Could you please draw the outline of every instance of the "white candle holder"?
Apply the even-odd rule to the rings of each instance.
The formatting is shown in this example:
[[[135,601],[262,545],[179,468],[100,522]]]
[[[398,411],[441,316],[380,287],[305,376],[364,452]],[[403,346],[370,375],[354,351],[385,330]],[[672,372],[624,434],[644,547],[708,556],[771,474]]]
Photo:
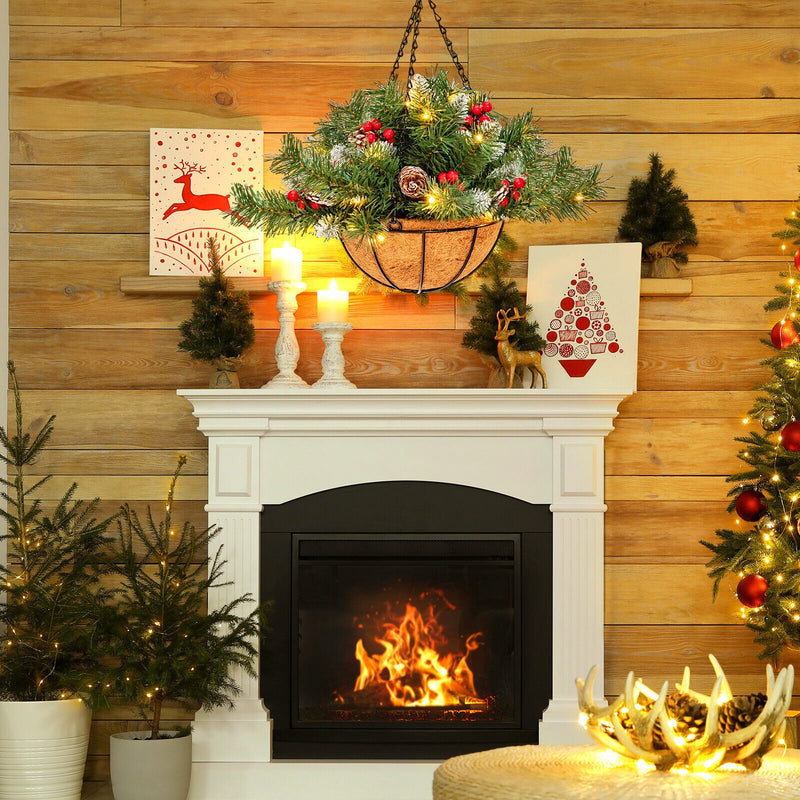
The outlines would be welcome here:
[[[346,322],[318,322],[312,324],[312,328],[320,333],[325,346],[321,363],[323,372],[322,377],[311,386],[312,390],[323,391],[349,389],[357,389],[356,385],[344,376],[345,360],[341,348],[345,334],[352,330],[353,325]]]
[[[275,346],[275,355],[279,373],[261,388],[291,388],[302,389],[309,388],[309,384],[295,373],[300,353],[298,341],[295,332],[295,313],[298,307],[297,295],[306,289],[306,284],[302,282],[281,280],[269,282],[267,289],[277,295],[277,308],[279,312],[280,331]]]

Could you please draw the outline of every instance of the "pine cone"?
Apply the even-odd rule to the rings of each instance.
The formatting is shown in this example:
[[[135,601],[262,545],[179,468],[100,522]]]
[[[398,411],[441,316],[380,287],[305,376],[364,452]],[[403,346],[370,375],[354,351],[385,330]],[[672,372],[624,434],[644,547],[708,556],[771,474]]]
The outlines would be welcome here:
[[[307,201],[315,203],[320,206],[324,206],[328,207],[333,205],[333,202],[327,199],[323,198],[319,195],[314,193],[309,192],[305,192],[304,195]]]
[[[349,138],[352,143],[356,146],[360,148],[366,147],[369,143],[366,136],[365,132],[359,128],[358,130],[351,134]]]
[[[509,197],[510,191],[508,183],[501,183],[500,187],[493,196],[492,200],[494,204],[499,204],[503,200]]]
[[[665,704],[668,716],[676,722],[675,733],[685,739],[689,737],[698,738],[704,733],[708,710],[706,705],[690,695],[675,692],[667,696]]]
[[[767,699],[766,695],[762,693],[736,696],[720,707],[719,716],[719,724],[721,733],[729,733],[746,727],[757,718],[765,706]]]
[[[413,199],[419,199],[423,198],[428,186],[428,176],[424,170],[415,166],[405,166],[400,171],[398,180],[400,189],[403,195]]]

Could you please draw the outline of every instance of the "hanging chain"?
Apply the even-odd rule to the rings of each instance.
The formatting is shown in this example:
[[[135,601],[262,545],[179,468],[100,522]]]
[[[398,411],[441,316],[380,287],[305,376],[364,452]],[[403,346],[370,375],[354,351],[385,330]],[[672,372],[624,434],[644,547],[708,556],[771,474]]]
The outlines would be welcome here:
[[[407,84],[407,89],[410,89],[416,60],[416,53],[423,0],[416,0],[401,42],[399,50],[390,75],[390,81],[395,81],[398,75],[399,63],[403,56],[410,34],[412,37]],[[439,30],[449,54],[456,68],[464,89],[471,89],[468,76],[455,51],[454,47],[436,7],[434,0],[427,0],[436,20]]]

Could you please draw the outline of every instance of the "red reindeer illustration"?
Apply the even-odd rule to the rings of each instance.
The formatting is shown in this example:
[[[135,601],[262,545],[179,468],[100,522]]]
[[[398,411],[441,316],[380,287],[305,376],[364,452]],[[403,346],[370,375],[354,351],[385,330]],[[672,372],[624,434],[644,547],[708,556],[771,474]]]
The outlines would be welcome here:
[[[182,197],[183,203],[173,203],[165,212],[162,219],[166,219],[175,212],[193,209],[205,211],[209,210],[230,211],[229,195],[211,194],[203,194],[197,195],[192,192],[191,185],[191,176],[196,173],[201,174],[205,172],[205,168],[197,164],[191,164],[182,160],[180,164],[175,164],[174,168],[180,170],[182,174],[173,182],[183,184]]]

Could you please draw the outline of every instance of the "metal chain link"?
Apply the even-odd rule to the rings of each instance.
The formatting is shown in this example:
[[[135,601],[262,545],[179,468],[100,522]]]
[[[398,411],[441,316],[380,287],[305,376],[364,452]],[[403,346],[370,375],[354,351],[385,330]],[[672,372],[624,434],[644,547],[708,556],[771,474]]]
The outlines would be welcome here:
[[[407,85],[407,90],[410,89],[416,60],[416,53],[423,0],[416,0],[413,8],[398,51],[390,76],[390,81],[396,80],[398,73],[400,61],[404,53],[410,33],[412,37]],[[434,0],[427,0],[436,20],[441,35],[451,58],[457,70],[464,89],[471,89],[468,76],[455,51],[454,47],[436,7]]]

